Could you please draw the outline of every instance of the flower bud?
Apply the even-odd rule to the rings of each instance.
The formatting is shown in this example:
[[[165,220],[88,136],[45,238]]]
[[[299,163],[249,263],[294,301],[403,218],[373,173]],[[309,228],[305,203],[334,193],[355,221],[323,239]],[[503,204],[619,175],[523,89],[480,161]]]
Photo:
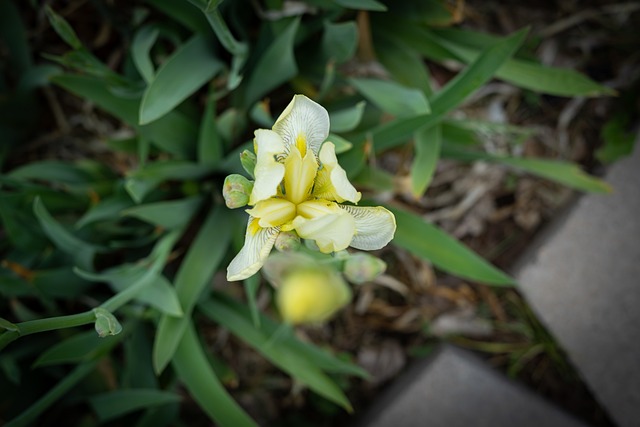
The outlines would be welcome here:
[[[233,209],[247,205],[253,187],[253,183],[243,176],[237,174],[233,174],[226,177],[223,187],[223,195],[227,207]]]
[[[254,172],[257,160],[255,153],[249,150],[244,150],[240,155],[241,164],[244,169],[251,177],[255,177]]]
[[[378,258],[368,254],[362,253],[357,253],[352,255],[345,261],[343,273],[349,281],[355,284],[360,284],[374,279],[386,270],[386,263]]]
[[[280,232],[276,239],[274,246],[278,251],[283,252],[289,252],[296,251],[301,245],[301,241],[299,236],[295,232],[291,231],[285,232]]]
[[[284,321],[294,325],[306,323],[320,323],[326,321],[351,300],[351,290],[338,273],[331,269],[307,268],[300,268],[288,273],[277,290],[276,301],[282,317]]]

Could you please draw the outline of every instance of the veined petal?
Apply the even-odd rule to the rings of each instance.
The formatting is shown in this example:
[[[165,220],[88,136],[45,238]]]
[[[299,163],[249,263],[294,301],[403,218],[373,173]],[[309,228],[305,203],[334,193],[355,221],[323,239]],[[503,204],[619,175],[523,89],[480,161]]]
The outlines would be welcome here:
[[[308,198],[311,192],[317,172],[318,165],[314,154],[308,151],[303,159],[298,147],[292,147],[285,161],[285,175],[284,177],[285,195],[287,199],[296,204],[300,203]]]
[[[253,275],[261,268],[269,254],[280,231],[280,227],[264,228],[260,227],[256,218],[250,217],[248,222],[244,245],[241,250],[231,262],[227,269],[227,281],[236,281],[243,280]]]
[[[293,220],[296,214],[296,205],[285,199],[275,198],[271,198],[257,203],[253,209],[246,210],[247,213],[253,217],[258,219],[259,226],[265,228],[279,226],[289,221]]]
[[[308,219],[301,216],[296,217],[293,222],[293,226],[300,237],[314,240],[322,253],[329,253],[339,251],[347,248],[350,244],[356,229],[355,221],[352,215],[345,211],[340,211],[335,213],[323,215],[312,219]]]
[[[302,141],[317,155],[321,145],[328,136],[330,127],[329,116],[326,110],[320,105],[303,95],[296,95],[278,118],[272,129],[279,134],[284,142],[287,152],[294,146]]]
[[[352,215],[355,221],[355,234],[350,245],[355,248],[363,250],[374,250],[383,248],[393,239],[396,228],[395,216],[388,210],[382,207],[362,207],[338,205],[345,211]]]
[[[270,130],[259,129],[255,131],[255,146],[257,158],[256,165],[254,171],[255,179],[254,186],[250,195],[249,204],[254,205],[260,201],[265,200],[276,195],[278,187],[284,178],[285,166],[276,160],[276,156],[285,153],[285,147],[284,143],[278,134]]]
[[[325,142],[320,150],[319,157],[322,167],[318,172],[314,189],[313,194],[316,197],[340,202],[349,201],[356,204],[361,198],[361,193],[357,191],[349,181],[345,171],[339,164],[335,152],[335,145],[331,142]]]

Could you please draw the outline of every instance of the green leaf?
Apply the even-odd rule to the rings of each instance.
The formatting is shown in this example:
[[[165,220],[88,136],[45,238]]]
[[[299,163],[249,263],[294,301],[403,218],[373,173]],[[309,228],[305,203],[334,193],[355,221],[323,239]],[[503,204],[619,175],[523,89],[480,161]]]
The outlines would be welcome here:
[[[71,363],[77,363],[93,359],[105,353],[115,346],[120,341],[122,336],[109,336],[101,338],[93,331],[86,332],[77,334],[48,348],[34,363],[34,367],[48,366],[53,365]]]
[[[139,118],[139,124],[144,125],[156,120],[168,113],[207,82],[223,69],[223,63],[214,56],[211,47],[204,36],[196,35],[177,50],[159,69],[155,77],[145,91],[140,105]]]
[[[229,211],[223,206],[216,206],[200,229],[177,273],[174,283],[184,316],[180,318],[171,317],[166,315],[160,319],[155,339],[153,351],[153,366],[157,373],[161,373],[172,358],[181,339],[191,315],[193,308],[199,296],[209,283],[228,249],[232,230]]]
[[[217,128],[216,119],[216,100],[212,93],[210,93],[201,121],[198,142],[198,149],[197,158],[199,163],[211,166],[215,165],[223,159],[224,149],[222,138]]]
[[[327,140],[333,142],[335,146],[335,150],[336,154],[344,153],[350,150],[353,146],[353,144],[344,138],[336,134],[330,133]]]
[[[334,0],[335,3],[339,5],[347,8],[359,10],[382,11],[386,11],[387,7],[383,4],[375,0]]]
[[[159,184],[168,180],[186,180],[199,179],[205,176],[211,172],[210,166],[206,165],[183,161],[158,161],[149,164],[139,169],[128,174],[125,184],[125,188],[131,197],[136,203],[140,203],[149,192],[156,188]]]
[[[0,40],[2,40],[8,55],[3,54],[3,58],[6,62],[8,56],[8,69],[13,69],[17,73],[21,74],[27,72],[32,66],[31,54],[27,40],[26,31],[16,4],[12,1],[4,0],[0,2]]]
[[[5,330],[17,332],[19,329],[16,325],[10,322],[3,318],[0,318],[0,328],[4,329]]]
[[[51,7],[47,5],[45,9],[49,22],[58,35],[73,49],[78,49],[82,48],[82,44],[75,32],[66,20],[59,15],[55,13]]]
[[[95,254],[102,251],[103,249],[83,241],[74,236],[70,233],[50,215],[40,198],[35,198],[33,207],[34,212],[44,232],[61,251],[75,258],[79,265],[83,268],[91,270]]]
[[[504,164],[568,186],[578,190],[596,193],[608,193],[612,191],[611,187],[605,182],[582,171],[576,164],[562,161],[531,158],[527,158],[505,157],[459,149],[451,146],[445,146],[442,150],[442,155],[448,157],[467,161],[480,160]]]
[[[627,114],[618,114],[608,121],[601,129],[601,137],[605,144],[596,151],[595,155],[597,159],[604,163],[612,163],[619,159],[630,155],[633,151],[637,135],[629,130],[628,122],[632,113]]]
[[[379,108],[384,111],[395,116],[402,117],[430,114],[431,110],[427,99],[423,92],[417,89],[406,87],[394,82],[373,79],[357,78],[352,78],[348,80],[362,95]]]
[[[185,323],[173,360],[173,365],[179,377],[194,399],[214,423],[223,427],[241,427],[257,425],[231,397],[224,388],[207,360],[205,353],[199,342],[192,322],[188,319]]]
[[[415,215],[394,207],[387,206],[395,215],[397,223],[397,228],[393,243],[407,250],[417,256],[432,262],[436,267],[460,277],[492,285],[511,285],[515,284],[514,280],[470,250],[461,243],[432,224]]]
[[[441,127],[437,125],[429,128],[418,130],[414,136],[415,155],[411,165],[411,186],[414,197],[419,198],[423,196],[430,183],[436,168],[440,155],[440,151],[442,143]]]
[[[331,129],[332,132],[347,132],[356,128],[359,124],[363,115],[366,103],[363,100],[352,107],[337,111],[329,112]]]
[[[136,32],[131,47],[131,55],[136,68],[147,84],[149,84],[153,81],[155,74],[155,69],[150,57],[150,52],[158,37],[159,33],[159,29],[150,25],[145,25]]]
[[[170,153],[182,158],[190,158],[195,150],[195,142],[197,138],[197,128],[193,122],[180,112],[173,111],[155,122],[142,126],[138,125],[138,111],[140,102],[140,98],[127,98],[116,95],[111,91],[103,80],[95,77],[79,75],[64,74],[51,77],[52,82],[77,95],[93,102],[101,108],[135,128],[145,138],[153,141],[156,146]]]
[[[6,423],[4,427],[24,427],[37,424],[35,422],[40,414],[41,414],[59,399],[67,394],[74,386],[95,369],[97,361],[93,360],[79,365],[52,388],[42,397],[32,404],[23,413]]]
[[[180,228],[186,226],[202,204],[202,196],[196,196],[179,200],[164,201],[140,205],[122,211],[122,215],[135,217],[149,223],[168,229]]]
[[[244,280],[243,283],[247,299],[247,303],[249,307],[254,325],[258,328],[260,327],[260,312],[259,308],[257,304],[257,298],[256,298],[260,283],[260,275],[256,274]]]
[[[381,125],[373,130],[376,151],[379,152],[393,147],[410,137],[416,130],[434,125],[442,120],[443,116],[458,106],[469,96],[488,81],[499,67],[511,57],[524,40],[527,29],[516,32],[512,35],[501,40],[494,45],[486,49],[476,60],[449,82],[442,90],[435,94],[431,101],[431,114],[398,119],[386,124]]]
[[[423,59],[417,51],[411,48],[405,43],[399,42],[394,39],[388,38],[377,38],[375,44],[375,51],[378,59],[382,64],[391,74],[394,80],[405,86],[417,88],[427,95],[431,95],[432,91],[430,81],[431,80],[428,69]]]
[[[130,197],[122,192],[120,193],[103,199],[97,204],[93,206],[79,219],[75,225],[76,230],[85,226],[98,221],[111,220],[117,219],[121,216],[121,212],[134,204]]]
[[[270,334],[262,328],[257,326],[252,322],[250,313],[228,298],[218,295],[216,299],[209,299],[198,306],[206,315],[227,328],[233,333],[256,349],[272,363],[298,380],[317,393],[348,410],[352,410],[350,403],[340,388],[325,374],[321,370],[321,366],[311,359],[308,352],[300,351],[300,347],[290,344],[291,338],[278,336],[281,331],[272,329]]]
[[[496,73],[496,77],[523,88],[558,96],[599,96],[616,94],[613,89],[600,85],[579,72],[569,69],[556,68],[518,59],[512,59],[504,64]],[[434,30],[433,40],[445,47],[467,63],[474,61],[481,49],[491,43],[491,39],[486,40],[478,33],[474,31],[455,29]]]
[[[334,61],[339,64],[345,62],[353,57],[357,47],[358,39],[358,32],[356,23],[351,21],[336,23],[324,22],[324,31],[321,43],[321,47],[325,58],[330,61]]]
[[[135,411],[152,407],[170,404],[181,400],[180,395],[170,392],[154,389],[132,389],[128,390],[117,390],[93,396],[88,400],[101,422],[105,422],[122,416]]]
[[[296,17],[288,26],[273,42],[262,55],[253,69],[251,75],[248,79],[245,96],[245,105],[251,105],[265,94],[287,81],[296,75],[298,71],[293,51],[295,38],[300,19]]]

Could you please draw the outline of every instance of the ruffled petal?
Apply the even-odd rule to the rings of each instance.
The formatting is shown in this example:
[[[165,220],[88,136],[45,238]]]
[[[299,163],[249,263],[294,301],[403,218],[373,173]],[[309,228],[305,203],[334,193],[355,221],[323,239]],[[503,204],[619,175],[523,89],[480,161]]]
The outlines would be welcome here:
[[[253,275],[261,268],[269,254],[280,231],[280,227],[264,228],[260,227],[256,218],[250,217],[248,222],[244,245],[241,250],[231,262],[227,269],[227,281],[236,281],[243,280]]]
[[[350,245],[356,249],[367,250],[374,250],[383,248],[393,239],[396,228],[396,224],[395,217],[392,212],[382,207],[362,207],[338,205],[345,211],[351,214],[355,221],[355,234]]]
[[[325,142],[320,150],[319,157],[322,167],[318,172],[313,193],[314,197],[340,202],[349,201],[356,204],[361,198],[361,193],[357,191],[349,181],[345,171],[339,164],[335,152],[335,145],[331,142]]]
[[[353,216],[346,212],[339,209],[334,213],[328,214],[309,219],[299,216],[294,219],[293,226],[300,237],[308,239],[314,240],[321,252],[326,253],[334,252],[346,249],[350,244],[356,229],[356,225]]]
[[[273,127],[273,130],[279,134],[284,142],[287,152],[289,152],[291,146],[307,145],[317,156],[321,145],[328,136],[330,127],[329,116],[326,110],[320,105],[303,95],[295,95],[293,99],[279,117]],[[302,156],[306,154],[300,149]]]
[[[284,177],[285,170],[285,166],[276,160],[276,156],[281,155],[285,152],[285,148],[284,143],[278,134],[270,130],[259,129],[255,131],[255,146],[257,158],[256,165],[254,170],[255,180],[249,201],[249,205],[254,205],[260,201],[265,200],[276,195],[278,188]]]

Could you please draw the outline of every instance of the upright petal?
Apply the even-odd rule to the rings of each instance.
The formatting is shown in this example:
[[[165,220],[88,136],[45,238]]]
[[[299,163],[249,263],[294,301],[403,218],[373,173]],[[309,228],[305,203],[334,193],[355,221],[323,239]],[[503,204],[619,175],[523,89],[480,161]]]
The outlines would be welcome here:
[[[393,239],[396,228],[395,216],[388,210],[382,207],[362,207],[338,205],[345,211],[351,214],[355,221],[355,234],[350,245],[355,248],[363,250],[374,250],[383,248]]]
[[[293,222],[293,226],[300,237],[308,239],[314,240],[322,253],[329,253],[344,250],[350,245],[356,229],[356,225],[353,216],[344,211],[338,211],[338,212],[317,217],[312,219],[308,219],[301,216],[296,217]]]
[[[270,130],[259,129],[255,131],[255,146],[257,158],[256,165],[254,170],[255,178],[254,186],[250,195],[249,204],[254,205],[260,201],[267,199],[276,195],[278,187],[284,178],[285,169],[284,165],[276,160],[276,156],[283,154],[285,151],[284,143],[278,134]]]
[[[320,150],[319,157],[322,167],[318,172],[313,193],[314,197],[340,202],[349,201],[356,204],[361,199],[361,193],[357,191],[349,181],[345,171],[339,164],[335,152],[335,148],[334,144],[330,142],[325,142]]]
[[[287,153],[290,149],[290,147],[304,143],[308,147],[317,155],[321,145],[328,136],[330,127],[329,116],[326,110],[320,105],[303,95],[295,95],[293,99],[276,121],[272,129],[279,134],[284,141]],[[303,157],[305,153],[301,150]]]
[[[237,281],[246,279],[256,273],[262,266],[271,251],[280,229],[279,227],[265,228],[260,227],[256,218],[250,217],[248,222],[244,245],[241,250],[231,262],[227,269],[227,281]]]
[[[308,152],[303,158],[297,147],[293,147],[285,160],[285,175],[284,179],[285,193],[285,197],[292,202],[296,204],[300,203],[308,198],[311,192],[317,172],[318,165],[314,153]]]

